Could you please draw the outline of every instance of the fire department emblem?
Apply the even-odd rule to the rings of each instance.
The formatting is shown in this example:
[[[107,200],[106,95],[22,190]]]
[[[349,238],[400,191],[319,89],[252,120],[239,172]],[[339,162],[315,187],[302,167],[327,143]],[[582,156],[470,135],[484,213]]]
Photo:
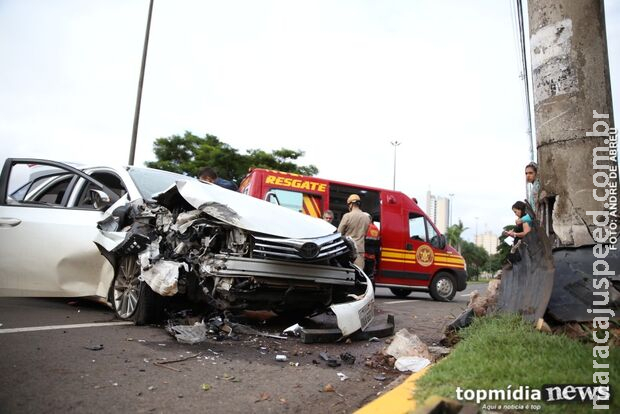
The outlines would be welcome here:
[[[434,260],[434,255],[433,251],[430,247],[426,245],[421,245],[417,250],[416,255],[416,259],[419,264],[426,267],[430,266]]]

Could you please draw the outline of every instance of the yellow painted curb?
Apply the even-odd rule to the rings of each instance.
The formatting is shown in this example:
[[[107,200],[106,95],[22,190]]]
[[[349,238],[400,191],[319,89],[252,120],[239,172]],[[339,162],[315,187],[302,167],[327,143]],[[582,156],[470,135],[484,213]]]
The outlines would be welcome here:
[[[411,375],[401,384],[380,397],[369,403],[355,412],[355,414],[383,414],[388,413],[393,414],[408,413],[416,408],[416,402],[413,397],[413,393],[416,387],[416,381],[424,375],[430,366],[418,372]]]

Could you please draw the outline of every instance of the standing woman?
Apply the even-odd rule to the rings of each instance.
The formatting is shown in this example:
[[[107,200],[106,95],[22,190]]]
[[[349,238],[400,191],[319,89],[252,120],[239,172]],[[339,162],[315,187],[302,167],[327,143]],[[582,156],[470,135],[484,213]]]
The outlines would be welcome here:
[[[538,166],[534,161],[525,166],[525,171],[527,186],[527,200],[531,207],[537,214],[538,210],[540,187],[540,182],[538,176]]]

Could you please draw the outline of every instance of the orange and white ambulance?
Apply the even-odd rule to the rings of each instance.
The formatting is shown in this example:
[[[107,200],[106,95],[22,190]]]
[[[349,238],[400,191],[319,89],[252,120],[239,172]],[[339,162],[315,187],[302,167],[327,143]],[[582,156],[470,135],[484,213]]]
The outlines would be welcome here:
[[[466,288],[467,275],[465,260],[455,249],[448,245],[445,238],[418,205],[416,201],[401,192],[270,170],[256,168],[251,170],[241,183],[239,192],[270,201],[314,217],[320,218],[326,209],[334,211],[334,225],[337,227],[343,215],[348,211],[346,200],[352,192],[360,196],[362,210],[370,214],[373,222],[379,230],[379,237],[367,237],[365,271],[378,287],[388,287],[397,297],[406,297],[414,290],[428,291],[433,299],[440,301],[451,301],[456,293]]]

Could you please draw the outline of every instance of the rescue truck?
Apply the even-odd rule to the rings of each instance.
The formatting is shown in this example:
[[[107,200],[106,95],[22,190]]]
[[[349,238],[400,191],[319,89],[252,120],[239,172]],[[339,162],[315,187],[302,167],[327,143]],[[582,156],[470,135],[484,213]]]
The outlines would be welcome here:
[[[376,286],[389,288],[395,296],[405,298],[414,290],[428,291],[433,299],[439,301],[451,301],[458,291],[465,290],[467,283],[466,264],[462,256],[448,244],[445,238],[418,205],[415,199],[410,198],[401,192],[270,170],[254,168],[242,180],[239,191],[254,197],[260,198],[320,219],[324,211],[330,208],[334,213],[333,224],[337,227],[343,215],[348,212],[346,201],[351,194],[358,194],[361,199],[361,209],[370,215],[373,223],[366,238],[366,262],[364,270]]]

